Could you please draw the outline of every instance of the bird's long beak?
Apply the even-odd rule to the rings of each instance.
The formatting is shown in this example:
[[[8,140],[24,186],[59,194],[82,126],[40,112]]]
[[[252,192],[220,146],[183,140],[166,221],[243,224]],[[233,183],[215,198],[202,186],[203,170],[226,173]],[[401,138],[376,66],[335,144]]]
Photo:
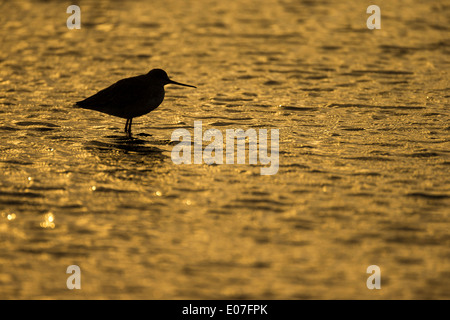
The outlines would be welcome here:
[[[194,86],[190,85],[177,82],[169,79],[169,84],[173,84],[183,86],[197,88]]]

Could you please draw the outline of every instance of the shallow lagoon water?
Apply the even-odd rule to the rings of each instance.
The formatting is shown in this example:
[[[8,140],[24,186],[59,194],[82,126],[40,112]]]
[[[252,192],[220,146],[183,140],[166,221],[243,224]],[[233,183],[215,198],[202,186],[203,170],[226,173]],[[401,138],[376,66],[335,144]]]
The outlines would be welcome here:
[[[380,30],[366,29],[366,5],[356,1],[215,1],[81,1],[82,29],[69,31],[66,26],[68,2],[20,0],[0,4],[0,207],[0,298],[7,299],[363,299],[450,298],[449,125],[449,32],[450,7],[442,1],[379,1],[383,21]],[[180,127],[193,131],[194,121],[201,121],[205,129],[279,129],[280,169],[275,176],[260,176],[260,165],[174,165],[171,159],[171,133]],[[126,121],[92,111],[73,108],[73,104],[120,79],[148,72],[152,68],[162,68],[176,81],[197,85],[198,89],[166,86],[166,99],[157,110],[133,121],[134,140],[128,139],[122,131]],[[78,264],[82,273],[82,290],[67,290],[66,267]],[[366,286],[368,265],[380,265],[382,290],[369,290]]]

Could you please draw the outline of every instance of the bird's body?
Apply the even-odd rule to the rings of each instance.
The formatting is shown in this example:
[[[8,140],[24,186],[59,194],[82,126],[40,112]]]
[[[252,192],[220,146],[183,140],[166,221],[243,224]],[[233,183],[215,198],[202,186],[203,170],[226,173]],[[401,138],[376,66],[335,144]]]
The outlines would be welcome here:
[[[86,109],[94,110],[126,119],[125,132],[131,135],[131,125],[132,119],[146,114],[154,110],[163,102],[165,94],[164,85],[169,84],[175,84],[184,86],[195,87],[170,80],[165,71],[158,69],[153,69],[147,74],[123,79],[87,98],[81,101],[76,102],[76,106]]]

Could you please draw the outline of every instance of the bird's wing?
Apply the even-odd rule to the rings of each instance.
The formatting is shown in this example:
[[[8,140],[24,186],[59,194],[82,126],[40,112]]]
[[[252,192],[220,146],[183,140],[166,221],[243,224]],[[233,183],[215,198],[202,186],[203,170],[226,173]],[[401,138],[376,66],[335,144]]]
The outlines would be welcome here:
[[[89,97],[76,103],[76,105],[82,108],[90,109],[113,114],[119,112],[120,114],[120,110],[128,105],[133,105],[139,100],[142,93],[147,88],[147,84],[141,76],[123,79]]]

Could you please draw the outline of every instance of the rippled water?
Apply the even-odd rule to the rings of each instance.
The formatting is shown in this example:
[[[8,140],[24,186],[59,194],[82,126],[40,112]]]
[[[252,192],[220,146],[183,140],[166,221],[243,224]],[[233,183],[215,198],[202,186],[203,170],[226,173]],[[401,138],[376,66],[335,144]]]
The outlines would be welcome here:
[[[357,1],[298,1],[290,0],[192,1],[81,1],[82,30],[67,30],[67,5],[58,1],[23,1],[4,1],[0,6],[0,214],[0,298],[46,298],[231,299],[450,298],[449,103],[450,6],[444,1],[380,1],[382,30],[367,30],[367,4]],[[195,120],[202,120],[204,129],[280,129],[280,171],[274,176],[260,176],[260,165],[174,165],[170,159],[172,131],[180,127],[192,131]],[[142,74],[155,67],[163,68],[176,81],[197,85],[199,89],[167,86],[165,101],[157,110],[133,121],[134,139],[127,139],[122,131],[126,121],[92,111],[73,108],[72,104],[125,77]],[[66,267],[75,264],[82,268],[82,290],[66,289]],[[381,290],[367,290],[368,265],[381,266]]]

